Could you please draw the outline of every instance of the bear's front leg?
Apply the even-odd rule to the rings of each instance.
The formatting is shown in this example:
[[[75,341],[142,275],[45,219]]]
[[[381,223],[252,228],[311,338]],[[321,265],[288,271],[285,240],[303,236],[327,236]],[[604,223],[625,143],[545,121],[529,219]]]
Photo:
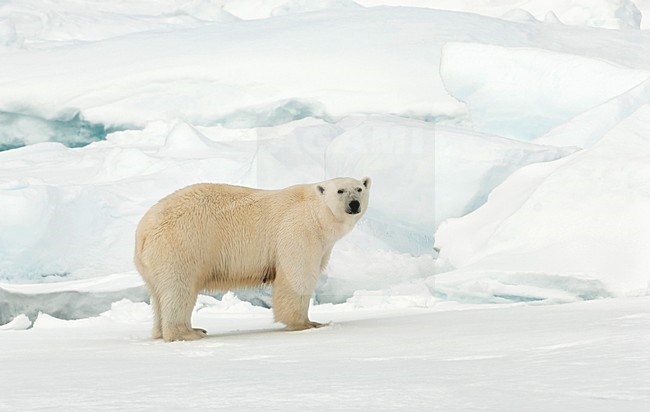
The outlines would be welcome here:
[[[319,273],[318,264],[301,271],[290,271],[280,270],[273,284],[272,300],[275,320],[286,324],[286,330],[294,331],[321,327],[323,324],[309,320],[308,313],[310,299],[314,290]]]

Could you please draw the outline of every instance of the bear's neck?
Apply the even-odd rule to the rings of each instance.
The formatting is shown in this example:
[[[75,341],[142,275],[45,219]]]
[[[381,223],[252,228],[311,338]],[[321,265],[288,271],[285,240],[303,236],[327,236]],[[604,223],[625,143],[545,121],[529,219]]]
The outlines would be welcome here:
[[[320,204],[320,206],[317,210],[313,210],[312,216],[317,222],[325,238],[325,242],[332,244],[340,239],[352,230],[356,222],[350,219],[338,220],[336,217],[326,205]]]

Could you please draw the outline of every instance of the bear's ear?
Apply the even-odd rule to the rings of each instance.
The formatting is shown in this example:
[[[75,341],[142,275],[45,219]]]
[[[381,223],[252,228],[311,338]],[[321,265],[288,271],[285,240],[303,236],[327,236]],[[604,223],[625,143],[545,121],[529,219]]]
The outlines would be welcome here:
[[[323,186],[319,185],[318,184],[317,189],[320,193],[320,194],[324,194],[325,188]]]
[[[362,180],[363,185],[368,189],[370,188],[372,182],[370,177],[364,177]]]

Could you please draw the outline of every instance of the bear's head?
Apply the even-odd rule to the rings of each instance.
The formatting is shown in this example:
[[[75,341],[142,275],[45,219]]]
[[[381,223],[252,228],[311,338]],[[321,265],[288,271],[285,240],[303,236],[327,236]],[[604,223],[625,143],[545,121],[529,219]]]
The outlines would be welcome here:
[[[316,185],[317,193],[324,198],[325,203],[337,220],[353,220],[355,223],[366,211],[368,204],[371,181],[370,177],[366,177],[361,180],[350,178],[337,178],[322,182]]]

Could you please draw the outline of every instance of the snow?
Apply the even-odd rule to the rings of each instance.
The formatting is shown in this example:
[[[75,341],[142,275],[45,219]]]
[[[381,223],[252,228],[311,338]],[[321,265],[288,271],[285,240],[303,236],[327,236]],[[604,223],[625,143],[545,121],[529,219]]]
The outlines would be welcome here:
[[[532,140],[577,115],[616,96],[648,79],[650,72],[625,68],[603,60],[536,49],[522,48],[505,48],[492,45],[461,43],[448,43],[443,50],[441,74],[444,83],[450,94],[467,104],[472,116],[473,127],[480,131],[523,140]],[[469,58],[476,64],[466,65]]]
[[[625,92],[591,109],[581,113],[570,120],[552,129],[543,135],[533,141],[539,144],[546,144],[559,146],[566,145],[581,147],[589,147],[600,140],[603,135],[642,106],[650,102],[650,80],[646,80]]]
[[[359,285],[362,279],[373,279],[365,287],[385,288],[403,276],[388,269],[396,254],[385,260],[380,256],[387,251],[431,255],[435,228],[446,218],[461,216],[481,206],[489,193],[511,173],[524,165],[558,159],[576,150],[535,145],[394,116],[355,115],[335,123],[309,118],[271,127],[237,129],[193,126],[181,120],[151,123],[142,131],[133,130],[109,134],[107,140],[71,150],[57,143],[43,143],[0,153],[0,205],[6,212],[0,219],[0,244],[4,258],[0,262],[0,279],[32,281],[47,276],[79,278],[101,276],[133,270],[132,259],[135,226],[147,209],[162,197],[179,188],[198,181],[215,181],[275,188],[345,175],[362,177],[370,174],[375,181],[370,208],[366,220],[358,229],[365,234],[346,239],[340,245],[341,249],[348,247],[353,255],[347,264],[367,253],[375,254],[383,266],[375,268],[373,276],[365,276],[363,268],[348,276],[346,268],[329,271],[332,278]],[[347,298],[355,291],[347,288],[332,294]],[[409,213],[402,213],[404,199],[409,201]],[[338,268],[336,254],[331,267]],[[409,265],[408,259],[401,259],[403,265]]]
[[[3,128],[14,129],[13,118],[29,119],[37,124],[6,133],[29,142],[42,141],[47,137],[32,130],[45,123],[67,122],[76,116],[94,128],[123,128],[144,127],[148,121],[182,119],[190,124],[208,126],[227,122],[231,119],[248,120],[247,126],[264,126],[253,113],[263,112],[281,116],[293,111],[294,116],[339,117],[359,112],[400,114],[412,117],[457,119],[466,113],[466,108],[448,94],[437,71],[443,46],[450,42],[488,43],[496,46],[535,48],[605,60],[639,69],[648,65],[647,33],[639,31],[614,31],[562,26],[555,28],[541,27],[537,24],[514,22],[471,14],[428,9],[375,7],[369,8],[336,8],[306,13],[297,13],[257,20],[217,22],[200,20],[200,24],[179,24],[182,29],[141,26],[142,31],[131,32],[138,24],[123,26],[103,12],[89,20],[89,28],[98,31],[105,24],[125,30],[97,38],[74,31],[81,41],[60,42],[47,36],[49,30],[63,37],[70,31],[65,24],[43,23],[48,30],[21,28],[16,32],[32,41],[0,51],[12,63],[0,66],[0,112],[4,112]],[[12,4],[5,7],[12,19],[26,19],[19,6]],[[165,4],[161,13],[188,6]],[[621,51],[635,43],[635,54]],[[165,21],[166,14],[156,16],[155,22]]]
[[[489,273],[487,278],[508,284],[525,285],[527,275],[534,275],[530,282],[539,282],[542,277],[551,288],[559,286],[568,278],[575,283],[595,281],[612,295],[646,294],[650,288],[650,261],[645,257],[650,246],[650,220],[646,217],[650,203],[650,105],[646,104],[610,130],[588,150],[581,151],[557,161],[532,165],[518,170],[490,194],[489,200],[479,209],[463,217],[446,221],[436,233],[436,243],[440,250],[440,264],[456,269],[461,273],[448,273],[439,277],[450,282],[466,282],[465,276],[473,277],[476,272]]]
[[[646,0],[637,1],[623,0],[485,0],[478,1],[465,0],[357,0],[357,3],[367,6],[393,5],[440,9],[475,13],[488,16],[503,18],[516,21],[527,21],[534,20],[555,23],[563,23],[569,25],[586,26],[615,29],[626,29],[639,28],[641,24],[642,14],[639,9],[639,3],[646,5]]]
[[[9,322],[6,323],[0,326],[0,330],[24,330],[30,328],[32,325],[32,323],[28,317],[24,314],[20,314]]]
[[[0,3],[0,363],[7,378],[0,387],[0,409],[81,408],[159,409],[203,407],[314,409],[569,409],[644,410],[650,399],[649,379],[650,207],[650,32],[646,30],[650,5],[647,0],[485,0],[480,2],[440,0],[183,0],[87,1],[11,0]],[[336,176],[373,177],[369,211],[351,234],[339,242],[314,294],[311,316],[327,328],[286,334],[272,320],[270,287],[199,295],[193,322],[210,333],[204,341],[167,344],[149,339],[151,312],[143,284],[132,263],[135,225],[147,209],[165,195],[194,182],[219,182],[267,188],[324,180]]]
[[[429,74],[428,68],[437,65],[436,54],[420,42],[411,42],[411,38],[435,38],[440,29],[430,23],[444,20],[439,16],[422,16],[412,11],[406,12],[410,24],[399,31],[385,30],[386,25],[401,25],[400,15],[394,15],[391,10],[342,10],[281,17],[237,23],[212,24],[185,30],[146,32],[60,47],[55,53],[49,48],[29,52],[9,51],[13,64],[0,66],[1,87],[6,91],[0,98],[0,111],[56,119],[69,112],[80,111],[85,120],[107,126],[143,126],[147,120],[182,118],[192,124],[210,125],[242,112],[278,106],[278,102],[299,97],[307,102],[306,109],[321,103],[329,114],[336,116],[356,112],[411,113],[425,115],[431,112],[449,115],[458,109],[458,104],[445,93],[439,79]],[[65,68],[67,61],[76,61],[74,70],[49,69],[47,76],[39,76],[42,67]],[[361,32],[369,34],[362,37],[352,35]],[[332,19],[340,20],[342,24],[331,24]]]
[[[148,339],[151,314],[145,304],[121,301],[99,317],[64,322],[42,314],[32,329],[21,331],[2,331],[1,363],[10,376],[0,388],[0,409],[76,408],[113,409],[260,408],[335,410],[392,410],[404,408],[454,410],[489,409],[515,409],[525,405],[527,410],[571,409],[643,410],[650,400],[649,376],[650,302],[647,298],[609,299],[563,305],[537,306],[518,304],[492,306],[440,303],[428,308],[355,309],[349,305],[323,305],[312,308],[314,320],[333,323],[322,329],[299,332],[283,332],[273,323],[270,310],[242,307],[240,302],[217,302],[194,312],[194,322],[209,330],[209,336],[201,341],[166,344]]]

